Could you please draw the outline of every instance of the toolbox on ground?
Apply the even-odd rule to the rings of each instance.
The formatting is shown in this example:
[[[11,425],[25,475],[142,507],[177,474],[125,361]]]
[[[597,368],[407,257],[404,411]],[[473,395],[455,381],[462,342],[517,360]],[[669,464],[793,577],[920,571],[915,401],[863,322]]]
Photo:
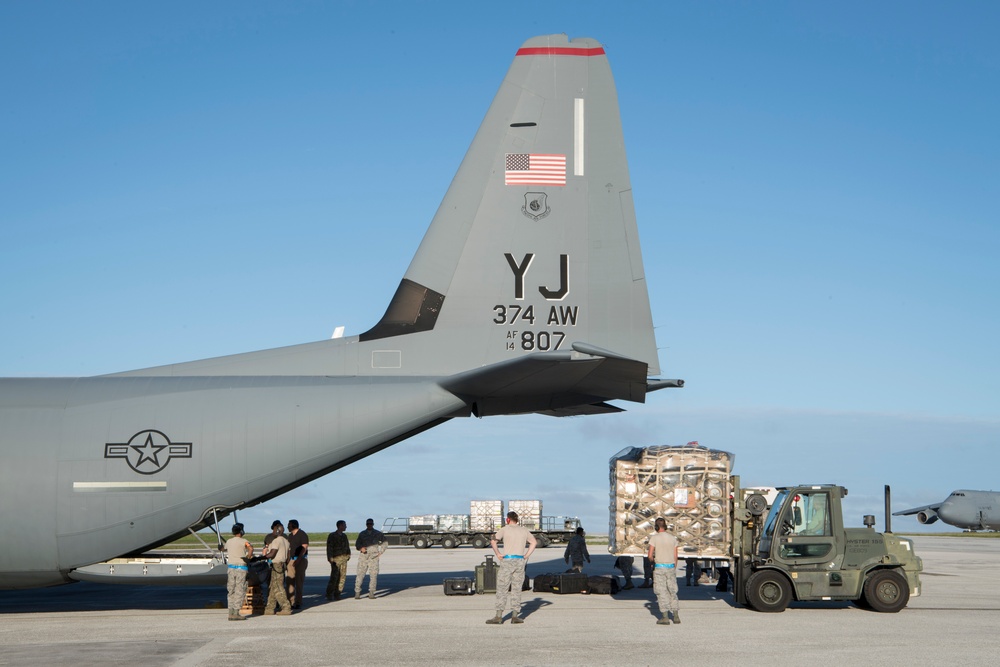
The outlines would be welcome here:
[[[552,583],[552,589],[554,593],[561,594],[584,593],[589,592],[588,577],[586,574],[574,572],[575,573],[560,573],[556,575],[556,579]]]
[[[465,577],[463,578],[447,578],[443,580],[444,595],[470,595],[474,593],[473,582],[471,578]]]
[[[496,593],[497,581],[497,575],[499,566],[495,561],[493,555],[487,555],[484,563],[475,567],[476,585],[476,594],[492,593]]]

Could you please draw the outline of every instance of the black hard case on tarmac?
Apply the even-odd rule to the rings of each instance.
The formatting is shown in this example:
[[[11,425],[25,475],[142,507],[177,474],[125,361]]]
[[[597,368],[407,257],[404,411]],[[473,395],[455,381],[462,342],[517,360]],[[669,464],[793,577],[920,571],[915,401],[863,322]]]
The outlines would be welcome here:
[[[620,585],[617,576],[611,575],[590,575],[588,579],[589,592],[592,594],[617,594],[620,590]]]
[[[443,580],[444,594],[449,596],[456,595],[470,595],[474,593],[473,586],[473,579],[466,577],[464,578],[447,578]]]
[[[535,576],[533,580],[533,592],[553,592],[552,586],[558,575],[553,573],[548,573],[544,574],[540,574]]]
[[[558,573],[552,584],[552,591],[559,594],[584,593],[589,591],[588,577],[586,574],[574,572],[574,573]]]

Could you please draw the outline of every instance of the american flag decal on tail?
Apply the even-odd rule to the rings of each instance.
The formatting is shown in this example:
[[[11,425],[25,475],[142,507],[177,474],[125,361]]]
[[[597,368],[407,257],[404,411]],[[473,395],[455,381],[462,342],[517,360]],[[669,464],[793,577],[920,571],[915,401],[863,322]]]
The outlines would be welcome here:
[[[505,185],[541,185],[566,186],[566,156],[550,154],[506,154],[505,179]]]

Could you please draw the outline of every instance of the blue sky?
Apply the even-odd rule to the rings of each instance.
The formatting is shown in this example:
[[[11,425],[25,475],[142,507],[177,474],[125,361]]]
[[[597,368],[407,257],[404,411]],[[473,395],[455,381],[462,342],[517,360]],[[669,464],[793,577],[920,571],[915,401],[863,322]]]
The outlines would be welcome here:
[[[470,498],[541,498],[546,514],[578,515],[592,534],[607,527],[607,460],[622,447],[698,442],[735,453],[737,470],[751,485],[833,481],[849,487],[847,517],[881,514],[882,484],[892,484],[895,510],[941,500],[954,488],[995,489],[1000,459],[1000,298],[1000,49],[995,38],[1000,9],[995,3],[634,3],[613,9],[606,2],[512,2],[496,5],[461,2],[0,3],[0,376],[91,375],[324,339],[340,324],[355,335],[379,320],[519,45],[533,35],[561,32],[603,41],[616,78],[663,376],[685,378],[685,389],[659,392],[620,415],[559,420],[537,416],[454,421],[240,515],[257,530],[278,516],[322,533],[342,516],[355,528],[366,518],[467,511]],[[896,528],[922,528],[912,519],[895,519]]]

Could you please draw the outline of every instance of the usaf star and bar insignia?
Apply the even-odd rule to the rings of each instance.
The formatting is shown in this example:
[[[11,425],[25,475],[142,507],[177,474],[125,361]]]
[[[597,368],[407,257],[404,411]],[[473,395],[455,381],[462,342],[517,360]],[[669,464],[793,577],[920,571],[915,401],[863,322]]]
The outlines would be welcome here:
[[[125,443],[106,443],[104,459],[124,458],[131,469],[139,474],[150,475],[162,471],[173,458],[192,458],[193,447],[192,443],[171,442],[165,434],[156,430],[144,430],[135,434]]]

